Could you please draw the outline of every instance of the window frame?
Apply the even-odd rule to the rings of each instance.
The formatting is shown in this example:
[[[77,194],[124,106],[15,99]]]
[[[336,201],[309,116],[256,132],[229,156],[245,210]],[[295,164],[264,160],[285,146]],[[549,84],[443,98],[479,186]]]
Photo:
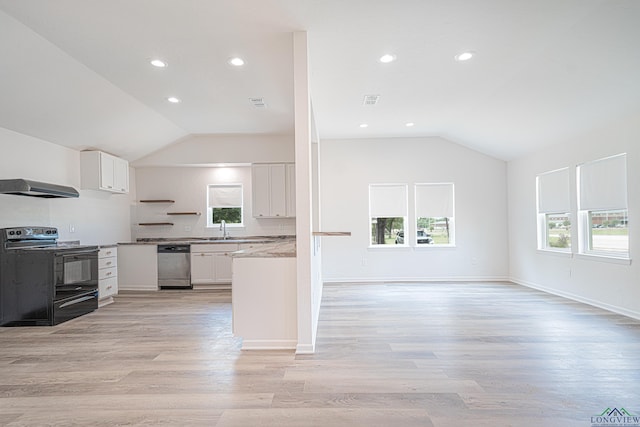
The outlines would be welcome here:
[[[412,245],[416,248],[429,248],[456,247],[455,235],[456,237],[455,226],[455,183],[451,182],[438,182],[434,183],[414,183],[414,220],[413,225],[415,228],[415,232],[412,238]],[[419,187],[427,187],[430,186],[450,187],[450,194],[446,202],[449,202],[445,208],[440,208],[446,211],[450,210],[451,216],[433,216],[425,217],[419,216],[420,205],[418,193],[419,195]],[[422,228],[418,226],[418,221],[423,218],[432,219],[435,221],[446,218],[447,222],[449,239],[448,243],[418,243],[418,239],[417,232]]]
[[[220,227],[221,223],[220,222],[216,223],[213,222],[213,209],[218,208],[240,208],[240,223],[225,223],[226,227],[231,228],[241,228],[245,226],[244,221],[245,217],[244,196],[244,187],[242,183],[224,183],[220,184],[208,184],[207,187],[206,213],[207,217],[207,228],[215,228]],[[239,188],[240,192],[241,206],[212,206],[210,198],[211,190],[215,188]]]
[[[536,177],[536,201],[537,223],[537,240],[538,250],[545,251],[571,254],[574,240],[572,230],[574,219],[571,210],[571,194],[570,171],[569,167],[565,167],[538,174]],[[569,245],[566,247],[559,247],[551,246],[549,235],[549,219],[553,216],[566,216],[570,222],[569,229]]]
[[[369,239],[368,247],[377,249],[382,248],[405,248],[409,247],[409,243],[406,238],[408,230],[409,221],[408,214],[408,184],[404,183],[384,183],[382,184],[369,184],[368,189],[368,241]],[[403,243],[400,244],[374,243],[373,238],[374,234],[373,229],[374,220],[379,218],[384,218],[389,219],[402,218],[402,229],[396,232],[394,242],[397,242],[398,232],[403,231]],[[379,207],[373,208],[372,205],[384,205],[384,203],[373,203],[372,195],[376,195],[371,189],[380,188],[392,189],[392,187],[397,187],[402,190],[402,202],[403,206],[392,209]],[[374,215],[379,209],[396,212],[383,215]],[[394,196],[400,196],[398,194]]]
[[[576,179],[578,191],[578,211],[579,227],[578,234],[579,240],[578,255],[603,259],[618,260],[629,263],[631,259],[629,236],[627,231],[628,238],[625,251],[620,251],[613,249],[593,249],[593,214],[608,212],[625,212],[628,230],[628,219],[629,215],[628,198],[627,153],[622,153],[579,164],[576,169]],[[614,192],[609,192],[609,188],[615,188]],[[598,177],[604,184],[599,182]]]

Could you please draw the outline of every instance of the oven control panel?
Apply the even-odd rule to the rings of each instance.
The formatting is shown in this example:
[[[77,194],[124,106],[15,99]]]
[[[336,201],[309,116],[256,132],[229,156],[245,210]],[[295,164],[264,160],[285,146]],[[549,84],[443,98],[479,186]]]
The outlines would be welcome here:
[[[4,235],[3,237],[7,240],[49,240],[58,238],[58,230],[54,227],[16,227],[12,228],[6,228],[2,230]]]

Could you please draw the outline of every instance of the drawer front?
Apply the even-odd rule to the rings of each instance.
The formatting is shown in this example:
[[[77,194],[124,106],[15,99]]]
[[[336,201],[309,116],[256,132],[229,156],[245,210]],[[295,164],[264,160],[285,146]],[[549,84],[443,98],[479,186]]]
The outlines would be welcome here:
[[[225,244],[195,244],[191,246],[191,253],[203,253],[222,252],[226,253],[233,252],[238,250],[238,244],[232,243]]]
[[[109,268],[99,269],[98,274],[99,281],[106,279],[113,278],[117,277],[117,267],[111,267],[113,268]]]
[[[117,277],[111,277],[113,278],[104,279],[99,281],[99,300],[110,296],[116,295],[118,291],[118,286]]]
[[[98,268],[101,269],[116,267],[117,265],[117,257],[110,257],[106,258],[99,258],[98,261]]]
[[[117,257],[117,250],[116,246],[111,248],[104,248],[99,250],[99,258],[113,257]]]

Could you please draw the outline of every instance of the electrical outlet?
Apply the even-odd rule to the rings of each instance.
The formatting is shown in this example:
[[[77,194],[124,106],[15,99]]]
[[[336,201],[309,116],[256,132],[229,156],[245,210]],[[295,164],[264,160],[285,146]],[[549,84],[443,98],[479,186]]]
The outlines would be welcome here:
[[[362,266],[367,266],[367,258],[363,257],[361,261]]]
[[[71,233],[75,233],[76,229],[75,230],[75,225],[71,224],[69,226],[69,232]]]

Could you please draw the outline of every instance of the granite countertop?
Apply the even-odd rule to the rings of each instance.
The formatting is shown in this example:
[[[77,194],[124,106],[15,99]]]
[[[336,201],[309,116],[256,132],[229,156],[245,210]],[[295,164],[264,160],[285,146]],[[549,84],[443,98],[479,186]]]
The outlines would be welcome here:
[[[296,257],[296,244],[295,240],[285,240],[280,242],[276,242],[272,244],[263,245],[259,247],[240,250],[230,254],[231,257],[236,258],[273,258]]]
[[[81,245],[81,244],[80,240],[75,240],[71,241],[57,241],[57,247],[67,247],[88,246],[95,246],[99,248],[100,249],[117,247],[117,243],[109,244],[101,244],[85,245]]]
[[[147,245],[170,244],[187,244],[191,245],[214,244],[234,244],[255,243],[259,243],[263,244],[268,243],[274,243],[290,241],[295,241],[295,236],[236,236],[225,239],[217,237],[206,238],[193,237],[171,238],[141,238],[134,242],[120,242],[119,245]]]

